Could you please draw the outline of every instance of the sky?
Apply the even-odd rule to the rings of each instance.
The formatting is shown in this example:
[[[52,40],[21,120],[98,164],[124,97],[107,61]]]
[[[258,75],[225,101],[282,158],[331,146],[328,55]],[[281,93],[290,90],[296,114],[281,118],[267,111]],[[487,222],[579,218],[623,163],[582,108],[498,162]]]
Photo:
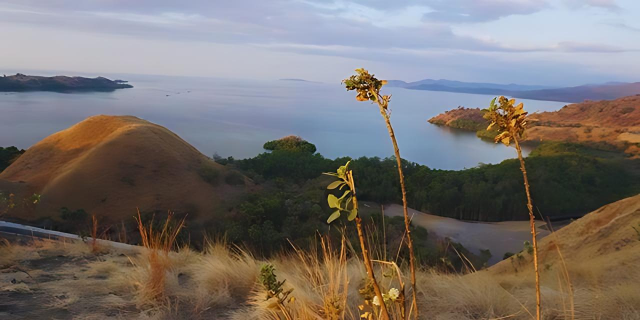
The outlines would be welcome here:
[[[62,70],[72,73],[118,73],[252,79],[298,78],[326,82],[338,82],[360,67],[365,67],[382,78],[412,81],[428,78],[467,81],[530,84],[561,86],[614,81],[640,81],[640,0],[334,0],[39,0],[0,0],[0,70]]]

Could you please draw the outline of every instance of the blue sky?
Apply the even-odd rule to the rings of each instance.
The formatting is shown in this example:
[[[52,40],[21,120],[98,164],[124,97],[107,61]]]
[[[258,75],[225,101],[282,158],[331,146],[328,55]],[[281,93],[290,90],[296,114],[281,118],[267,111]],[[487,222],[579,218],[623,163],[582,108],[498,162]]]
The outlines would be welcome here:
[[[338,82],[358,66],[367,68],[384,78],[412,81],[426,78],[550,85],[573,85],[611,81],[640,81],[640,0],[350,0],[202,0],[184,1],[162,0],[0,0],[0,68],[8,70],[62,70],[91,73],[131,73],[264,79],[297,78],[328,82]]]

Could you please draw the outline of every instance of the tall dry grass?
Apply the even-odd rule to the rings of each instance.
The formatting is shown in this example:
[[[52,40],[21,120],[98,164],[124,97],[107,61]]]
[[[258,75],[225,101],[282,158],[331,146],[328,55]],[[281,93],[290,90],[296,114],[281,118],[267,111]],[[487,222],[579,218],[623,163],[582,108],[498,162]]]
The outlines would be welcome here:
[[[174,224],[172,220],[172,215],[170,212],[162,227],[158,230],[154,230],[154,225],[153,220],[145,225],[138,211],[137,223],[142,245],[147,250],[143,253],[144,259],[138,259],[136,264],[141,272],[141,276],[136,282],[137,296],[139,304],[153,304],[158,301],[162,301],[166,302],[165,288],[167,284],[167,273],[171,272],[175,260],[169,256],[170,252],[175,248],[177,236],[184,225],[186,219],[179,220]]]
[[[142,302],[149,297],[141,288],[151,279],[152,273],[149,263],[149,249],[141,248],[139,254],[127,252],[132,263],[120,256],[117,249],[111,249],[111,254],[96,256],[91,253],[91,247],[81,242],[36,241],[23,245],[3,243],[0,247],[0,260],[21,267],[37,278],[40,271],[33,273],[28,267],[32,261],[50,257],[70,257],[69,261],[92,259],[86,267],[78,266],[77,272],[83,282],[83,290],[95,285],[95,291],[104,293],[104,299],[93,298],[84,302],[82,293],[65,281],[62,293],[80,299],[73,302],[90,304],[99,301],[110,301],[117,308],[138,310],[134,318],[163,319],[279,319],[272,302],[267,300],[265,290],[258,282],[259,268],[266,263],[275,265],[278,280],[285,280],[285,290],[293,289],[291,295],[295,300],[286,304],[294,319],[359,319],[373,308],[363,304],[363,297],[359,292],[366,284],[367,275],[361,262],[351,251],[347,242],[332,243],[319,237],[316,247],[310,250],[298,250],[267,260],[259,260],[244,251],[223,242],[211,241],[203,252],[197,252],[184,247],[167,251],[162,295],[150,301]],[[640,319],[640,298],[637,285],[640,281],[640,246],[628,251],[621,251],[601,258],[597,257],[576,261],[571,255],[565,258],[566,269],[560,261],[541,269],[541,289],[545,308],[541,315],[543,319]],[[429,270],[417,270],[417,281],[420,286],[418,302],[423,319],[531,319],[535,317],[536,300],[533,270],[507,264],[500,271],[484,270],[467,274],[447,274]],[[399,287],[397,275],[389,271],[396,266],[374,262],[382,287]],[[0,291],[19,290],[8,281],[0,283]],[[31,288],[35,290],[50,290],[56,285],[54,281]],[[621,263],[618,255],[639,257]],[[407,282],[408,269],[401,267],[402,280]],[[572,286],[572,293],[568,289],[565,278],[568,273]],[[399,319],[395,309],[389,308],[392,318]],[[101,277],[92,284],[90,280],[97,276]],[[164,251],[159,250],[159,257],[165,257]],[[72,268],[74,264],[66,264],[65,268]],[[570,301],[572,294],[574,303],[572,308]],[[2,269],[11,267],[5,264]]]

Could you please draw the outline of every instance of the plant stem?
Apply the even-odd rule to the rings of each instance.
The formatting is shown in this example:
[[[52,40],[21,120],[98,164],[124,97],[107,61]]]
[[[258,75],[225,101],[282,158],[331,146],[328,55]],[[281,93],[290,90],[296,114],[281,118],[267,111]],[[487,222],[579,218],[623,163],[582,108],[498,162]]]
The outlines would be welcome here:
[[[411,222],[408,213],[408,207],[406,195],[406,190],[402,165],[402,160],[400,154],[399,149],[393,128],[391,124],[389,114],[387,113],[388,99],[377,97],[376,100],[379,106],[380,112],[384,119],[393,145],[398,169],[399,179],[401,187],[403,206],[403,211],[405,227],[405,231],[407,236],[407,244],[409,249],[410,257],[411,284],[413,293],[412,302],[412,309],[415,310],[415,319],[418,319],[419,315],[417,303],[416,276],[415,261],[415,257],[410,227]]]
[[[515,146],[518,154],[518,158],[520,162],[524,180],[524,184],[527,198],[527,207],[529,212],[530,220],[530,225],[532,236],[533,253],[534,261],[534,265],[536,288],[536,319],[539,320],[541,319],[541,302],[540,281],[540,277],[538,267],[537,239],[536,233],[535,222],[535,217],[533,213],[532,199],[531,199],[528,179],[524,160],[522,156],[522,152],[517,138],[513,134]]]
[[[279,308],[283,314],[286,320],[293,320],[292,316],[290,314],[286,308],[283,304],[282,302],[278,301],[277,304]]]
[[[367,247],[363,229],[362,226],[362,220],[358,214],[355,219],[357,229],[363,256],[365,267],[366,270],[374,288],[374,291],[380,303],[381,315],[383,320],[390,320],[389,315],[379,286],[376,280],[371,259],[369,255],[368,247]],[[347,174],[348,174],[348,180],[352,194],[353,204],[354,207],[357,211],[358,205],[354,180],[352,171],[350,169]]]

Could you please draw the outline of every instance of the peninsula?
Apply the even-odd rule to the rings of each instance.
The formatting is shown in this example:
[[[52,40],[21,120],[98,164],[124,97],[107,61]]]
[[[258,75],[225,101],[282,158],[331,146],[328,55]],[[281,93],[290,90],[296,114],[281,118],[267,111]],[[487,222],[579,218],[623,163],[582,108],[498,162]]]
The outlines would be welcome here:
[[[50,77],[38,76],[34,76],[19,73],[10,76],[4,75],[0,78],[0,92],[13,92],[36,91],[70,92],[79,91],[113,91],[117,89],[130,88],[134,87],[123,80],[112,80],[102,77],[91,78],[79,77],[57,76]]]

